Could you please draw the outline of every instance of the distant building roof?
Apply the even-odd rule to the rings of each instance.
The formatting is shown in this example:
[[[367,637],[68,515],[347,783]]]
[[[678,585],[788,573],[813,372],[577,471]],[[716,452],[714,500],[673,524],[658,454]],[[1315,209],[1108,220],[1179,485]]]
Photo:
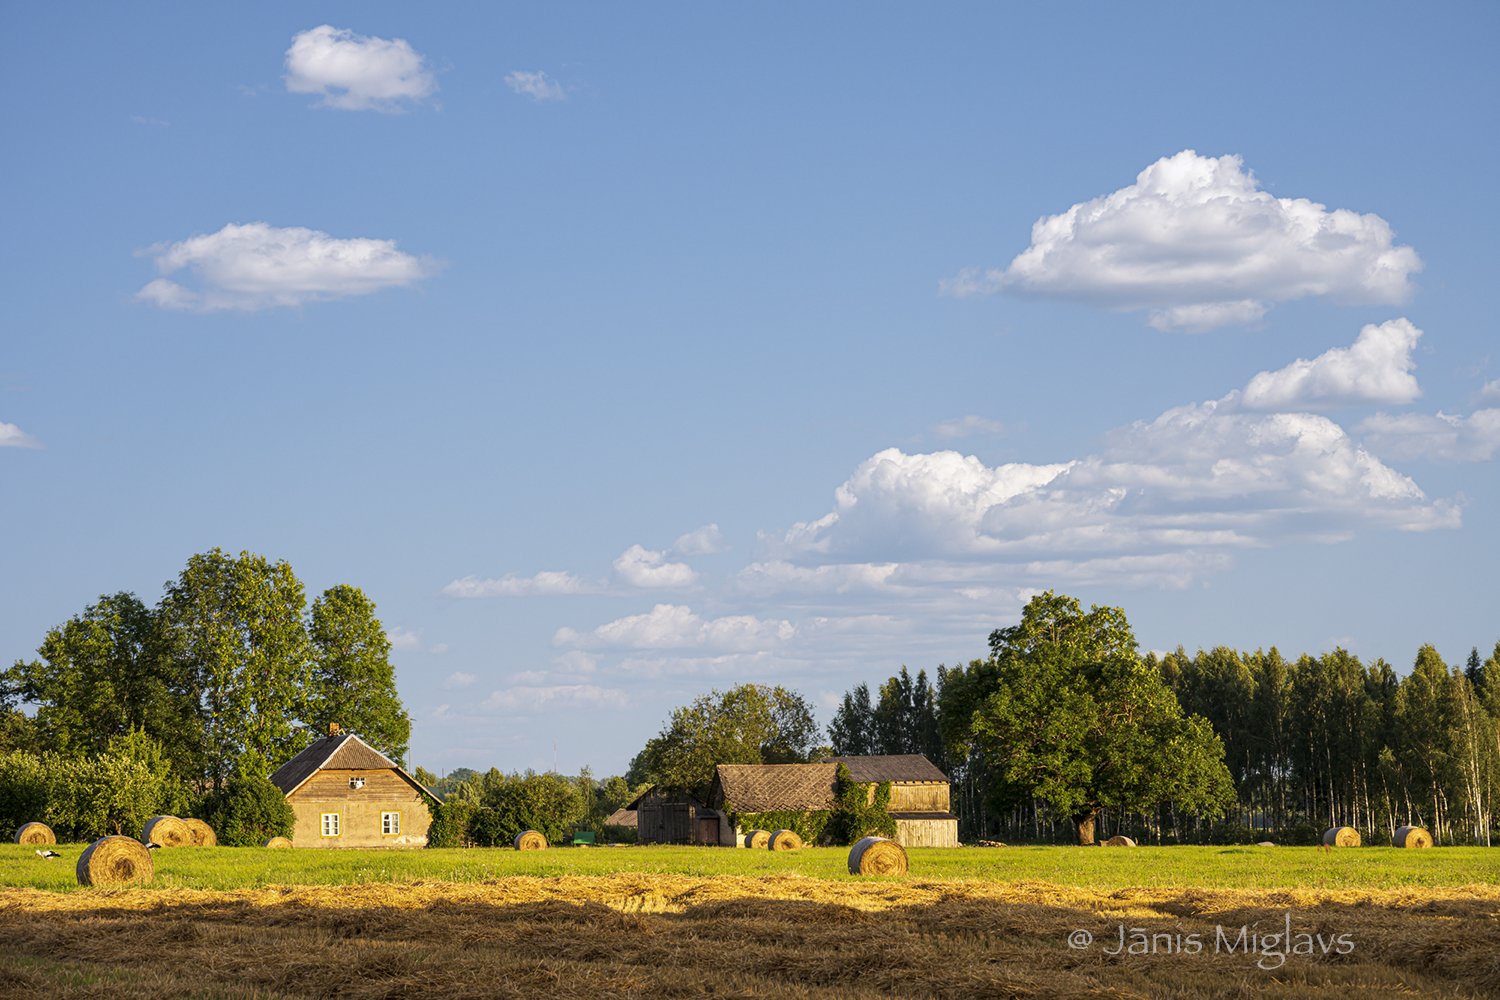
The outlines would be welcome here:
[[[891,781],[896,782],[947,782],[949,778],[921,753],[898,755],[845,756],[828,758],[828,763],[847,765],[852,780],[863,783]]]
[[[638,814],[636,810],[621,807],[609,815],[605,820],[605,825],[632,827],[638,827]]]
[[[774,810],[815,810],[832,808],[834,798],[834,787],[837,767],[836,763],[766,765],[744,764],[723,764],[716,767],[716,788],[710,800],[720,801],[735,812],[760,812]]]
[[[270,780],[286,795],[290,795],[318,771],[331,769],[342,770],[392,770],[421,792],[436,799],[434,795],[396,764],[352,733],[341,733],[320,738],[271,774]]]

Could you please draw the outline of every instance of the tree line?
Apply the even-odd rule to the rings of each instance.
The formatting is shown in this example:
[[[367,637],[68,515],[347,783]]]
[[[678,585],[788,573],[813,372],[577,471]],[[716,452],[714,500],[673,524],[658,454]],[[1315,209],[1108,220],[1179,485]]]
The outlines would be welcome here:
[[[1085,613],[1074,599],[1049,593],[1029,603],[1019,625],[992,633],[988,657],[912,677],[906,667],[880,685],[874,698],[864,683],[845,693],[828,731],[838,753],[923,753],[949,774],[962,837],[1051,841],[1080,837],[1090,818],[1115,831],[1158,842],[1236,842],[1273,837],[1284,843],[1313,842],[1327,826],[1352,824],[1374,843],[1388,842],[1395,828],[1410,822],[1431,830],[1441,843],[1491,844],[1496,834],[1494,805],[1500,790],[1500,643],[1486,660],[1474,649],[1463,666],[1450,667],[1431,645],[1419,649],[1410,673],[1402,677],[1382,658],[1366,664],[1345,650],[1287,660],[1275,649],[1243,652],[1225,648],[1140,657],[1122,610],[1096,607]]]

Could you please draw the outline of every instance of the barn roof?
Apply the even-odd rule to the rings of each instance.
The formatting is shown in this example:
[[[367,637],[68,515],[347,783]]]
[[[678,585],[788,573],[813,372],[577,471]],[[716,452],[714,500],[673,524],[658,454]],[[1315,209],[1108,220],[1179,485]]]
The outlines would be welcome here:
[[[948,782],[947,776],[922,754],[846,756],[828,758],[828,762],[834,764],[842,763],[847,766],[852,780],[863,783],[884,782]]]
[[[609,815],[605,820],[606,825],[634,827],[638,826],[638,814],[636,810],[621,807]]]
[[[711,799],[722,802],[737,812],[761,812],[773,810],[816,810],[832,808],[837,765],[831,762],[810,764],[721,764],[716,767],[716,789]]]
[[[351,732],[321,738],[279,768],[271,776],[270,780],[286,795],[290,795],[319,770],[392,770],[422,793],[435,798],[432,792],[420,784],[395,763]]]

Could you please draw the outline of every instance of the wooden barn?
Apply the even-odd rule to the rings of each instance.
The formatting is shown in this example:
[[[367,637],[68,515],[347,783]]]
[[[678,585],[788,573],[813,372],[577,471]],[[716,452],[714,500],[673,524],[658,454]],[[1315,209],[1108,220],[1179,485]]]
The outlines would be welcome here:
[[[634,813],[638,844],[682,844],[733,845],[733,831],[722,811],[709,807],[694,797],[654,787],[647,789],[622,808],[626,811]]]
[[[355,735],[331,725],[330,732],[279,768],[269,779],[284,793],[296,817],[292,840],[295,847],[340,848],[414,848],[426,846],[434,795],[401,768]]]
[[[904,846],[958,846],[957,818],[951,814],[948,778],[923,755],[886,755],[857,757],[838,757],[812,764],[756,765],[718,765],[709,801],[729,827],[728,813],[755,813],[786,810],[807,811],[830,809],[834,805],[837,765],[845,765],[854,781],[869,785],[872,797],[876,783],[891,782],[891,798],[888,809],[896,823],[896,840]],[[744,831],[721,832],[720,843],[730,843]]]

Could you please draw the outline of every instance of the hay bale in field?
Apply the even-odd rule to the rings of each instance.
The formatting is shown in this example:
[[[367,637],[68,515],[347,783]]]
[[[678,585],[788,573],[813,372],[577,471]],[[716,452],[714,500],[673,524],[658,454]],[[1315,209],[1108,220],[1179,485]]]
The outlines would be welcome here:
[[[79,884],[86,886],[105,886],[149,882],[154,875],[154,866],[150,851],[139,841],[127,836],[114,835],[98,839],[84,851],[77,863],[76,873]]]
[[[548,842],[544,835],[534,830],[526,830],[516,836],[514,843],[515,849],[520,851],[543,850],[548,847]]]
[[[1137,846],[1136,842],[1130,837],[1121,835],[1117,835],[1104,841],[1102,846],[1111,847],[1126,847],[1133,848]]]
[[[56,836],[49,826],[40,822],[29,822],[22,825],[16,832],[15,840],[16,844],[38,846],[57,844]]]
[[[1273,847],[1277,846],[1274,842],[1266,841],[1261,841],[1263,842],[1258,842],[1256,846],[1261,847]]]
[[[217,840],[215,832],[207,822],[196,818],[188,818],[183,821],[189,829],[193,839],[191,846],[204,847],[217,847]]]
[[[1420,849],[1433,847],[1433,839],[1430,833],[1423,828],[1408,825],[1397,828],[1393,840],[1394,847],[1403,848]]]
[[[743,838],[743,843],[746,848],[763,849],[768,846],[771,836],[770,831],[760,830],[756,829],[746,833]]]
[[[163,848],[173,848],[194,845],[194,838],[191,829],[185,822],[177,817],[168,815],[158,815],[150,818],[144,826],[141,841],[147,844],[153,843]]]
[[[282,836],[273,836],[265,841],[262,846],[271,849],[288,849],[294,847],[291,840]]]
[[[768,850],[776,851],[798,850],[805,846],[801,838],[793,831],[786,829],[781,829],[772,833],[767,843]]]
[[[1353,827],[1342,826],[1331,828],[1326,831],[1322,840],[1323,845],[1329,847],[1361,847],[1361,836]]]
[[[851,848],[848,859],[849,873],[855,875],[887,875],[906,874],[909,869],[908,857],[903,847],[895,841],[884,837],[870,836],[860,840]]]

